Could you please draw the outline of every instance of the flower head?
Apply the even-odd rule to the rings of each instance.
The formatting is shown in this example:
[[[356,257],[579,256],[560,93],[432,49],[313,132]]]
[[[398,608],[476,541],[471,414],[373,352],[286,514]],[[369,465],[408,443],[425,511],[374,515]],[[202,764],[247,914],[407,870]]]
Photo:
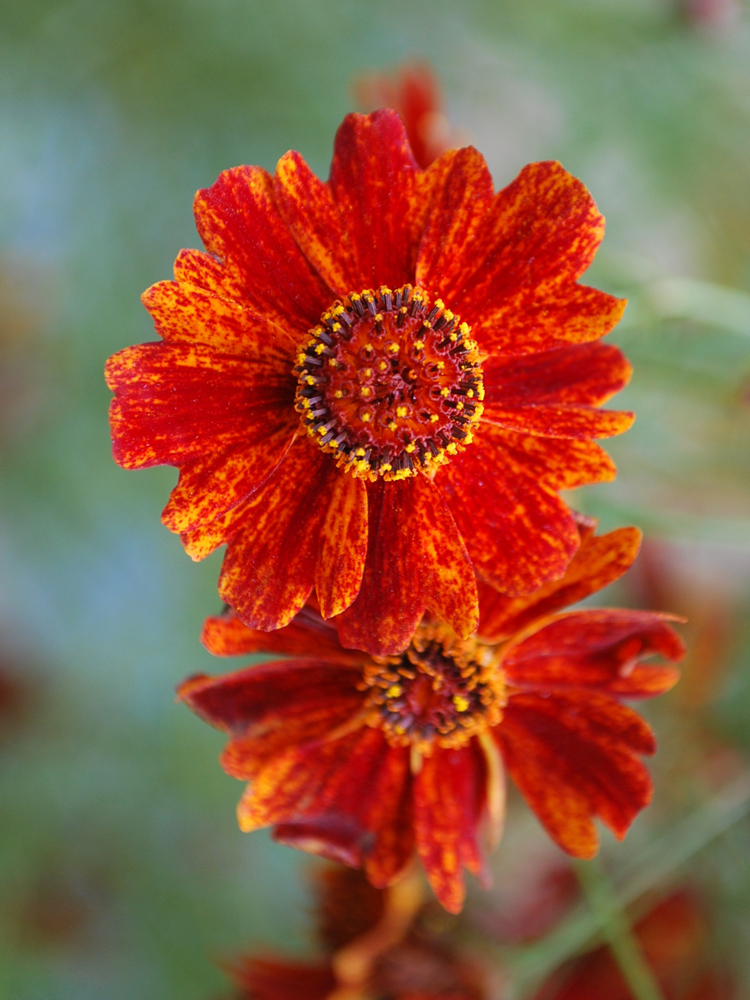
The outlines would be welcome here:
[[[227,543],[219,592],[249,627],[268,631],[288,624],[314,591],[323,618],[335,617],[343,645],[385,655],[403,650],[426,609],[465,638],[477,628],[477,576],[504,593],[520,596],[561,575],[578,544],[575,520],[557,491],[613,478],[615,467],[593,439],[622,432],[633,416],[597,408],[628,381],[630,368],[618,349],[598,342],[620,318],[624,302],[577,282],[602,239],[603,220],[585,187],[555,162],[533,163],[497,195],[482,156],[472,148],[448,151],[425,171],[418,168],[397,114],[348,115],[338,131],[329,181],[319,181],[296,152],[282,156],[273,178],[257,166],[229,169],[194,201],[197,224],[207,252],[185,250],[176,259],[175,280],[158,283],[143,295],[162,341],[129,348],[109,359],[106,376],[115,396],[110,413],[115,457],[127,469],[171,463],[181,474],[162,518],[196,560]]]
[[[231,736],[221,762],[230,774],[251,782],[237,812],[245,831],[273,825],[276,840],[363,868],[375,886],[387,886],[400,876],[416,849],[436,894],[447,910],[460,911],[464,896],[463,867],[485,878],[481,831],[494,843],[502,826],[504,773],[508,772],[554,841],[573,856],[592,857],[599,845],[593,819],[597,816],[620,838],[651,797],[651,781],[639,757],[656,749],[647,723],[620,701],[651,696],[671,688],[677,677],[674,667],[643,665],[642,659],[655,653],[674,661],[683,654],[683,645],[662,614],[625,610],[589,610],[553,615],[569,599],[578,600],[621,575],[637,553],[639,532],[625,528],[599,538],[584,524],[582,544],[563,580],[531,598],[488,602],[479,630],[502,641],[463,640],[444,625],[428,619],[418,626],[407,649],[400,655],[374,657],[341,647],[335,631],[311,608],[304,609],[288,627],[270,635],[246,628],[233,613],[206,621],[203,640],[212,653],[230,655],[269,649],[293,656],[217,678],[197,677],[184,682],[179,695],[193,710]]]

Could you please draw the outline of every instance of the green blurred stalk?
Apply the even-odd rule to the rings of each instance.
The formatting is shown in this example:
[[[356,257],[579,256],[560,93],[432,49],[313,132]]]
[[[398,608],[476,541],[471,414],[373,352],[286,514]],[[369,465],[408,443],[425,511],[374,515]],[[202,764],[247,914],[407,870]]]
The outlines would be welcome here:
[[[665,1000],[651,969],[646,962],[627,915],[620,907],[613,886],[597,859],[589,861],[575,863],[576,873],[590,908],[599,924],[603,937],[609,946],[624,978],[632,991],[634,1000]]]

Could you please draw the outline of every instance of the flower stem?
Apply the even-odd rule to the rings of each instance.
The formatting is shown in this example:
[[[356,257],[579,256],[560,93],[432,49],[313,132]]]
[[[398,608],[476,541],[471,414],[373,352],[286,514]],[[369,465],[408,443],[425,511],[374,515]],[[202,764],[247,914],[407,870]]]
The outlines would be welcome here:
[[[609,946],[623,976],[631,990],[634,1000],[665,1000],[651,969],[646,962],[639,944],[632,931],[627,915],[619,906],[612,886],[598,861],[576,862],[576,872],[590,909],[599,922],[602,934]]]

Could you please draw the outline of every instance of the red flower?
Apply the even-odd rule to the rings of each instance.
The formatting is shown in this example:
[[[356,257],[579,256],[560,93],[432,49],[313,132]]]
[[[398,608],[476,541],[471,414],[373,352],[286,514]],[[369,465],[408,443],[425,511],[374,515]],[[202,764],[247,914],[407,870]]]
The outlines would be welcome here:
[[[290,654],[295,658],[260,665],[219,678],[197,677],[184,682],[179,694],[193,710],[232,737],[221,761],[228,773],[251,783],[238,808],[239,823],[245,831],[273,825],[275,839],[362,868],[375,886],[387,886],[400,876],[416,848],[437,896],[446,908],[457,913],[464,899],[463,868],[484,877],[479,826],[488,817],[491,841],[498,837],[503,815],[503,770],[507,770],[551,836],[569,854],[589,858],[597,851],[596,815],[620,838],[651,797],[651,781],[638,755],[655,752],[652,730],[620,699],[649,697],[669,689],[677,679],[674,667],[641,665],[642,658],[656,653],[675,661],[684,653],[682,643],[661,614],[626,610],[586,610],[560,615],[549,614],[571,599],[577,600],[617,578],[635,558],[640,534],[628,527],[599,538],[584,527],[583,542],[564,579],[527,599],[495,601],[484,606],[480,631],[492,638],[513,635],[499,644],[460,639],[445,626],[430,620],[421,623],[403,655],[374,658],[340,646],[334,629],[308,607],[286,628],[269,635],[246,628],[234,614],[207,620],[202,640],[213,653],[230,656],[264,649]]]
[[[620,318],[624,302],[577,283],[601,240],[604,223],[585,187],[555,162],[531,164],[497,196],[482,156],[472,148],[448,151],[426,171],[418,170],[397,114],[348,115],[338,132],[329,182],[319,182],[296,152],[283,156],[273,178],[256,166],[231,169],[195,198],[197,226],[209,253],[182,251],[175,265],[176,280],[158,283],[143,296],[163,340],[126,349],[109,360],[106,378],[117,395],[110,408],[115,458],[127,468],[175,464],[181,476],[162,517],[196,560],[227,542],[219,592],[248,626],[266,631],[286,626],[315,589],[323,618],[336,617],[343,644],[383,655],[403,650],[426,608],[464,637],[476,630],[478,612],[475,573],[506,594],[525,594],[562,574],[579,541],[573,516],[556,492],[614,476],[613,463],[591,439],[619,433],[631,424],[632,415],[596,409],[627,382],[631,369],[617,348],[597,342]]]

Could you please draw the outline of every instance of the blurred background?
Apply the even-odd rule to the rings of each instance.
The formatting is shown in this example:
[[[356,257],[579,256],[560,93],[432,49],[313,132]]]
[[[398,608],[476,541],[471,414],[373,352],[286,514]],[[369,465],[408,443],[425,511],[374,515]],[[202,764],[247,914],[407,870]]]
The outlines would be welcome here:
[[[450,129],[482,150],[500,187],[530,160],[556,158],[585,181],[608,220],[606,242],[586,280],[631,300],[624,320],[611,336],[634,362],[636,375],[617,403],[639,414],[633,430],[607,445],[620,467],[618,482],[578,492],[572,501],[608,528],[632,522],[647,531],[647,544],[633,572],[603,599],[685,614],[690,652],[682,685],[648,710],[659,735],[655,802],[621,846],[605,836],[603,860],[581,903],[563,889],[570,871],[515,799],[492,893],[473,892],[466,917],[446,932],[471,941],[498,978],[494,996],[523,1000],[575,955],[607,939],[605,897],[622,919],[636,924],[658,913],[685,898],[702,944],[680,932],[677,953],[700,958],[700,969],[663,988],[664,997],[750,996],[750,95],[750,9],[736,0],[380,0],[27,0],[0,8],[0,885],[0,998],[11,1000],[197,1000],[221,995],[227,984],[215,962],[242,949],[276,946],[301,955],[309,951],[309,905],[302,876],[312,862],[271,842],[265,833],[240,835],[233,815],[240,788],[215,762],[224,740],[174,702],[174,686],[187,674],[218,669],[197,641],[202,618],[220,608],[215,588],[220,554],[196,566],[158,520],[177,473],[169,469],[124,473],[111,459],[102,368],[108,354],[154,336],[139,293],[170,273],[177,250],[198,245],[191,214],[192,196],[227,166],[254,162],[272,170],[280,154],[295,147],[326,177],[335,128],[358,103],[356,78],[415,59],[428,60],[441,80]],[[714,975],[723,977],[716,994],[699,990]],[[544,918],[528,918],[529,901],[538,903]]]

